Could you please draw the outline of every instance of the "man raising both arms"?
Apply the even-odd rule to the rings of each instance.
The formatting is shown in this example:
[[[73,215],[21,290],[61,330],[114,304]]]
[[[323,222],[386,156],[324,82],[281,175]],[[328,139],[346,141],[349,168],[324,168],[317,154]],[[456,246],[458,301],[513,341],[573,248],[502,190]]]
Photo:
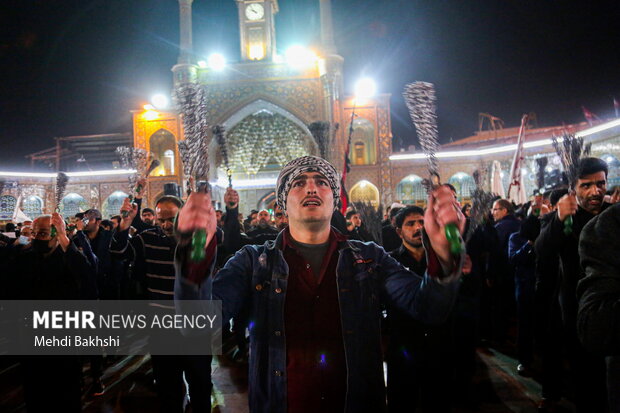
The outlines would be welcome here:
[[[445,223],[459,223],[462,232],[465,221],[449,189],[442,186],[433,192],[425,216],[425,228],[430,244],[427,250],[427,272],[422,276],[415,276],[375,244],[348,240],[329,226],[340,192],[339,175],[332,165],[319,157],[305,156],[289,162],[281,171],[276,186],[278,204],[288,217],[289,227],[281,232],[276,239],[261,246],[246,246],[236,253],[216,275],[211,274],[216,248],[214,236],[217,225],[209,194],[193,193],[177,218],[179,237],[175,299],[221,299],[225,321],[234,316],[246,305],[250,306],[252,325],[250,332],[249,404],[251,412],[376,412],[385,410],[385,389],[383,377],[380,327],[382,303],[388,302],[425,323],[440,323],[447,317],[457,293],[463,256],[452,256],[444,232]],[[206,261],[193,263],[189,260],[191,234],[197,228],[207,229]]]

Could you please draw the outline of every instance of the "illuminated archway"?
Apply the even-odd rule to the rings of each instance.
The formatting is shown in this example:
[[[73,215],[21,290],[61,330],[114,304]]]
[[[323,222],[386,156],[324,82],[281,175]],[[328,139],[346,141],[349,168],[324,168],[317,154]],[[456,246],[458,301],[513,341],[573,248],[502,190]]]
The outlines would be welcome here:
[[[22,203],[22,210],[29,218],[33,219],[43,214],[43,208],[44,204],[42,199],[37,196],[33,195],[25,198]]]
[[[15,211],[17,201],[16,198],[10,195],[4,195],[0,197],[0,219],[5,220],[12,219],[13,215]]]
[[[611,154],[607,153],[600,156],[600,158],[606,162],[608,166],[608,174],[607,178],[608,178],[607,188],[609,189],[616,185],[620,185],[620,162],[617,157]]]
[[[276,198],[275,191],[269,191],[261,197],[257,204],[257,208],[259,211],[263,209],[269,210],[272,215],[275,209],[277,199]]]
[[[152,174],[156,176],[168,176],[176,174],[174,161],[176,152],[176,143],[174,135],[166,129],[159,129],[149,137],[149,148],[155,159],[159,160],[160,165]]]
[[[351,143],[349,155],[352,165],[371,165],[376,163],[375,127],[369,120],[362,118],[358,118],[353,121],[353,132],[351,138]]]
[[[455,187],[457,197],[461,202],[470,199],[476,187],[473,177],[463,172],[458,172],[451,177],[448,182]]]
[[[116,191],[111,194],[108,197],[104,202],[103,207],[103,214],[104,219],[110,218],[112,216],[120,214],[120,209],[122,205],[124,200],[128,195],[121,191]]]
[[[375,185],[370,182],[366,180],[362,180],[357,183],[353,186],[349,192],[349,199],[351,203],[356,202],[362,202],[369,203],[376,208],[379,204],[380,198],[379,191]]]
[[[227,134],[227,145],[229,152],[229,162],[234,172],[243,172],[247,174],[254,175],[259,172],[271,169],[277,170],[290,161],[296,158],[313,153],[315,149],[310,143],[306,132],[294,122],[278,113],[265,110],[260,111],[248,116],[236,124]]]
[[[80,195],[76,193],[68,193],[62,200],[59,206],[59,210],[61,215],[66,218],[72,217],[79,212],[84,212],[89,208],[88,204],[84,198]]]
[[[422,184],[422,178],[414,174],[405,177],[399,182],[396,188],[396,197],[402,204],[424,204],[427,198],[426,191]]]

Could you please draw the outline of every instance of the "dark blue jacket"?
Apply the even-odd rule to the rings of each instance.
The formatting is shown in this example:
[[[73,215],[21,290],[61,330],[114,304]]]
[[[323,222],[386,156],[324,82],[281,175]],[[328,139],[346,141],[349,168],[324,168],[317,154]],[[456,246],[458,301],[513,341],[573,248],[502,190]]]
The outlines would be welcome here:
[[[83,231],[77,231],[75,235],[72,239],[72,242],[77,248],[87,259],[89,266],[86,274],[80,286],[80,299],[97,299],[99,295],[97,280],[99,261],[97,257],[92,250],[89,240]]]
[[[348,240],[339,243],[336,275],[347,370],[346,413],[379,412],[385,410],[385,388],[383,373],[380,324],[382,305],[387,302],[405,311],[413,317],[426,323],[440,323],[446,319],[451,309],[458,290],[461,269],[440,281],[426,274],[422,277],[412,274],[376,244]],[[282,252],[282,232],[277,239],[261,246],[249,245],[238,251],[214,277],[210,277],[200,286],[190,282],[182,275],[187,252],[181,248],[177,249],[175,299],[180,300],[210,299],[222,301],[223,319],[227,320],[238,314],[245,305],[249,304],[253,323],[250,333],[249,402],[251,412],[287,413],[286,342],[284,330],[284,313],[289,269]]]
[[[508,244],[510,235],[520,230],[520,222],[513,214],[505,216],[494,225],[497,239],[490,244],[491,250],[489,266],[490,278],[503,285],[508,285],[513,282],[514,274],[514,267],[510,262],[508,255]]]
[[[535,279],[536,257],[533,245],[524,237],[518,232],[511,234],[509,240],[508,253],[511,264],[515,266],[515,279]]]

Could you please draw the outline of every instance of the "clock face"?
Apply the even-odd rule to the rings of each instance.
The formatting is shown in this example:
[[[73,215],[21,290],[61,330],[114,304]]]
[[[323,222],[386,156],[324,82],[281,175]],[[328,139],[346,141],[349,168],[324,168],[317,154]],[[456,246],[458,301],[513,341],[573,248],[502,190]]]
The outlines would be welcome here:
[[[258,3],[252,3],[248,5],[247,6],[245,10],[245,14],[248,19],[253,21],[262,19],[264,15],[264,9],[262,4]]]

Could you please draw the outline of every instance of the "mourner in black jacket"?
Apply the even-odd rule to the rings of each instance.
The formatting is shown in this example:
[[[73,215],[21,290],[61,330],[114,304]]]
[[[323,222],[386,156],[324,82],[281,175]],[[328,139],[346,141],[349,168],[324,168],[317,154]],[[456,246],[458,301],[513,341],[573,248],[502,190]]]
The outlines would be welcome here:
[[[67,237],[63,218],[58,213],[39,217],[33,221],[34,240],[25,248],[13,248],[8,259],[8,268],[14,283],[8,298],[28,300],[76,300],[80,298],[80,285],[88,282],[87,277],[94,275],[87,259]],[[25,356],[20,358],[20,362],[24,379],[24,395],[28,412],[45,412],[52,411],[81,412],[81,365],[78,356]],[[51,238],[51,224],[56,228],[57,237]]]
[[[603,411],[606,405],[605,384],[605,370],[603,358],[585,352],[577,337],[576,325],[577,313],[577,283],[583,276],[578,249],[579,236],[585,225],[609,205],[603,202],[606,189],[607,164],[599,158],[585,158],[580,162],[577,181],[573,183],[576,193],[566,195],[558,201],[557,208],[545,221],[535,245],[538,260],[552,260],[559,256],[560,266],[559,297],[564,335],[564,341],[566,345],[572,382],[571,392],[574,396],[578,412],[594,412]],[[565,224],[568,216],[572,216],[572,226],[569,230]]]

